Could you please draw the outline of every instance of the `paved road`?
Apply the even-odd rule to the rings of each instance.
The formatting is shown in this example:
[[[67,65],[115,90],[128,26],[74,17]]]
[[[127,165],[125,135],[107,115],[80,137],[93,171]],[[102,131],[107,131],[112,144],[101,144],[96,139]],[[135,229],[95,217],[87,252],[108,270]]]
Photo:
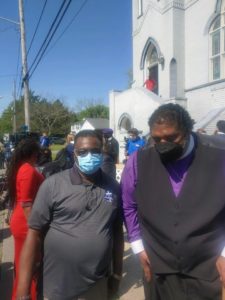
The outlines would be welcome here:
[[[1,263],[0,290],[0,300],[10,300],[11,298],[12,283],[13,277],[13,257],[14,253],[13,240],[11,236],[8,228],[4,222],[5,216],[5,212],[0,212],[0,259]],[[141,277],[141,271],[138,262],[135,257],[132,253],[128,243],[125,243],[124,264],[124,268],[123,279],[121,283],[120,294],[120,300],[144,300]],[[95,300],[100,300],[99,298]]]
[[[5,220],[6,212],[1,210],[0,215],[0,263],[1,261],[0,268],[0,299],[3,300],[10,300],[11,298],[11,294],[13,278],[13,261],[14,251],[13,240],[10,233],[9,228],[5,225],[4,220]]]

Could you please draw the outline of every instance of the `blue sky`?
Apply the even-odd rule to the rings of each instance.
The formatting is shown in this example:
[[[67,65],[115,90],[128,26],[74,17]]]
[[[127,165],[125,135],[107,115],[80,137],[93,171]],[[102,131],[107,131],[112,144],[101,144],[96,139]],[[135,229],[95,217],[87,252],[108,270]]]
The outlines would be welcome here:
[[[51,98],[61,98],[67,106],[76,109],[79,102],[83,99],[92,99],[99,100],[108,105],[108,96],[110,89],[121,90],[128,88],[128,72],[132,67],[131,9],[131,0],[88,0],[82,11],[63,36],[44,58],[30,80],[30,89],[40,96]],[[4,96],[0,101],[0,113],[6,108],[12,99],[13,80],[17,78],[18,83],[17,66],[19,61],[18,74],[21,68],[21,55],[18,57],[19,41],[19,32],[16,26],[4,21],[0,20],[0,96]],[[42,43],[63,0],[48,0],[46,8],[36,37],[28,57],[28,67],[32,63],[35,56]],[[27,50],[30,44],[41,10],[45,0],[24,0]],[[0,8],[0,16],[14,20],[18,20],[18,0],[1,1]],[[71,5],[53,41],[52,46],[57,38],[71,20],[85,0],[73,0]]]

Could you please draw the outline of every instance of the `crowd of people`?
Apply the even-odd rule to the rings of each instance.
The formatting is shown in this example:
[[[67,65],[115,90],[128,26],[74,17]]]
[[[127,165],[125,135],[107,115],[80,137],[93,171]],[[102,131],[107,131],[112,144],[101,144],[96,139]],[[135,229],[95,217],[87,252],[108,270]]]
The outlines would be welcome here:
[[[4,143],[0,141],[0,169],[6,169],[12,156],[12,153],[14,149],[13,148],[12,144],[10,143]]]
[[[123,273],[123,257],[124,243],[123,222],[125,225],[132,250],[139,259],[143,272],[143,285],[146,300],[183,300],[187,299],[206,300],[221,300],[223,287],[225,283],[225,187],[224,183],[225,159],[225,121],[219,120],[215,135],[209,136],[203,129],[193,132],[193,120],[184,108],[176,104],[163,104],[148,119],[149,137],[147,141],[140,136],[140,131],[135,128],[129,129],[125,149],[125,163],[120,185],[116,179],[116,165],[119,160],[119,143],[113,136],[113,130],[109,128],[101,130],[82,130],[75,135],[68,134],[66,144],[53,162],[47,137],[44,133],[39,143],[30,138],[20,142],[14,151],[7,169],[7,181],[12,211],[10,227],[14,240],[15,249],[14,282],[11,300],[108,300],[117,299],[119,288]]]

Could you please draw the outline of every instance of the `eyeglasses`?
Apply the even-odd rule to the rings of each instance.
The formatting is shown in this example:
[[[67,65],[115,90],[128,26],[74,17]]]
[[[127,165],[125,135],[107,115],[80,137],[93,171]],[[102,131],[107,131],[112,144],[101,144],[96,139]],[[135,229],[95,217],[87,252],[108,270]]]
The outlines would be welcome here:
[[[177,140],[180,136],[180,134],[172,134],[174,135],[164,136],[165,137],[152,136],[152,138],[155,142],[156,143],[160,143],[162,139],[163,140],[164,140],[168,142],[173,142]],[[183,137],[183,136],[178,140],[180,141]]]
[[[93,148],[91,149],[75,149],[75,152],[77,155],[78,156],[84,157],[88,155],[89,153],[94,154],[100,154],[102,152],[101,149],[97,148]]]

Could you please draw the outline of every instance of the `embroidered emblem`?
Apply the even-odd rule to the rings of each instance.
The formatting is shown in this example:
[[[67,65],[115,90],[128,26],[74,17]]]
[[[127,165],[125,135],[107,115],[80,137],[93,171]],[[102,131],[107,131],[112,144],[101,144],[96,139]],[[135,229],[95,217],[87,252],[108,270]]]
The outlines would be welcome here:
[[[113,200],[113,195],[110,191],[106,191],[105,195],[104,196],[104,200],[108,202],[112,202]]]

